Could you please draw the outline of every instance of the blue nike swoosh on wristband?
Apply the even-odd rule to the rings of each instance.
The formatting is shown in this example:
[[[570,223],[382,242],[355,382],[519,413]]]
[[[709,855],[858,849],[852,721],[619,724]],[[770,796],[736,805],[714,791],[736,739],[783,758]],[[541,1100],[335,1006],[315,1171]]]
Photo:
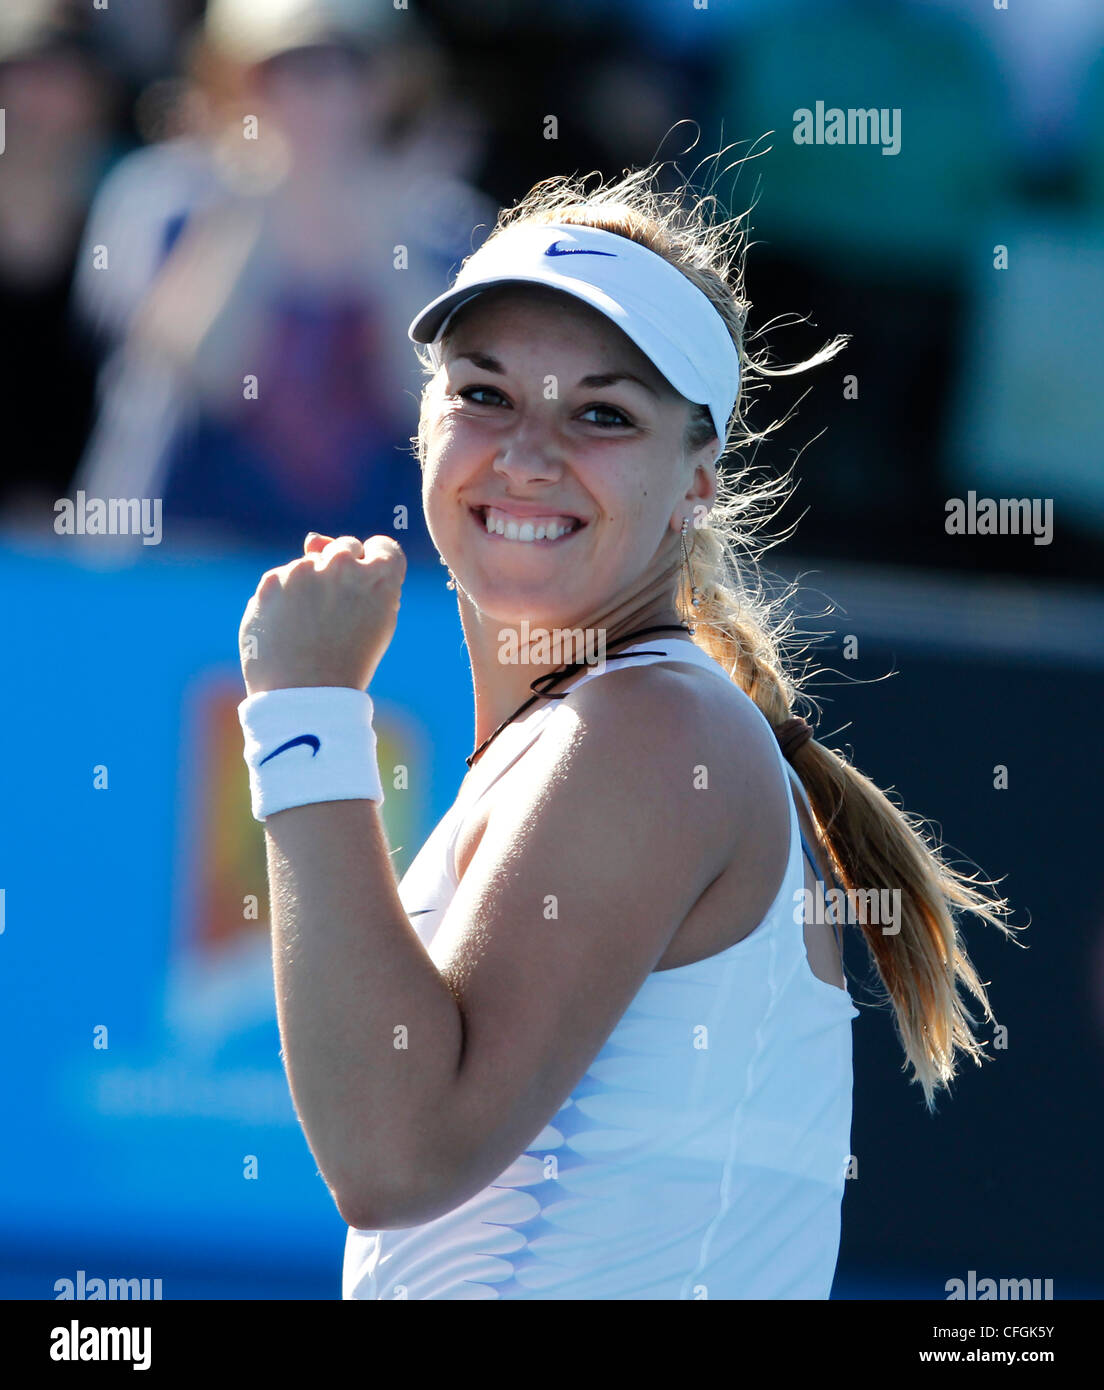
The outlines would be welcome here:
[[[607,256],[616,258],[616,253],[594,250],[583,248],[560,247],[559,240],[555,240],[545,251],[545,256],[558,256],[570,254],[585,254]]]
[[[312,746],[312,757],[317,755],[320,747],[320,739],[314,735],[306,734],[290,739],[260,761],[259,766],[285,751],[298,745],[305,745]]]

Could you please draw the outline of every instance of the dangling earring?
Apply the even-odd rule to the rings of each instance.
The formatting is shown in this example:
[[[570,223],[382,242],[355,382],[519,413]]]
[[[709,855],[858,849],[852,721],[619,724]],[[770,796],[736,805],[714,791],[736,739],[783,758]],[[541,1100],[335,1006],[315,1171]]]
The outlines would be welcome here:
[[[451,569],[449,571],[449,578],[446,584],[446,588],[450,590],[455,590],[456,586],[455,578],[452,575]],[[439,557],[440,563],[447,566],[447,562],[443,556]]]
[[[700,588],[693,583],[693,576],[690,563],[686,537],[689,527],[689,518],[684,518],[681,530],[681,538],[684,562],[691,595],[691,606],[697,608],[702,602]],[[692,636],[695,632],[695,626],[691,623],[687,629]]]

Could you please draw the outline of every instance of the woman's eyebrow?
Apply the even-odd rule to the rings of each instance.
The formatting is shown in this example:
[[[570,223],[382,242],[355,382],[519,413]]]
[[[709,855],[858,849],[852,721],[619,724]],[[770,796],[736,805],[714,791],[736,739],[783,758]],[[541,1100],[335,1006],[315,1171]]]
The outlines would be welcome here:
[[[620,381],[628,381],[633,382],[642,387],[653,396],[658,398],[658,393],[653,386],[634,374],[621,372],[617,373],[597,374],[589,375],[581,379],[578,386],[597,389],[613,385]]]
[[[468,360],[482,370],[498,374],[505,374],[505,369],[499,361],[489,354],[474,351],[455,354],[453,360]]]
[[[658,393],[653,386],[634,374],[623,372],[612,373],[592,374],[579,379],[578,386],[590,389],[598,389],[613,385],[620,381],[631,381],[642,387],[653,396],[658,398]],[[463,352],[455,355],[454,360],[468,360],[482,370],[504,375],[506,370],[498,360],[490,354],[479,352]]]

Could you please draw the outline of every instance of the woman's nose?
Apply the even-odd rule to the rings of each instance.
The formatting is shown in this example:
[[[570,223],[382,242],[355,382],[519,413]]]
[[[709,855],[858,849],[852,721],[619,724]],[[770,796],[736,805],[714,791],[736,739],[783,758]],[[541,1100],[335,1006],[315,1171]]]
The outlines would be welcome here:
[[[558,478],[563,468],[562,452],[551,431],[536,422],[523,420],[511,432],[500,448],[494,463],[496,471],[519,482]]]

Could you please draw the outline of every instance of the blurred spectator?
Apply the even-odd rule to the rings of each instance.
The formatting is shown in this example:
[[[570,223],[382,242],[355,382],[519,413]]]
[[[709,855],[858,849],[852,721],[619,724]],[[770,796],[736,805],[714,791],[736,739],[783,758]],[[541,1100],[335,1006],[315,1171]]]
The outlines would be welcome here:
[[[249,540],[297,553],[308,528],[334,534],[392,532],[414,558],[434,554],[423,526],[419,470],[409,448],[422,378],[405,328],[421,303],[445,287],[450,268],[472,248],[472,228],[495,213],[463,177],[478,152],[479,128],[445,98],[440,59],[413,17],[380,0],[212,0],[203,30],[190,49],[187,82],[161,91],[146,115],[167,128],[168,140],[135,153],[114,171],[97,198],[86,237],[78,290],[80,305],[111,351],[103,369],[101,414],[76,484],[92,496],[162,497],[166,534]]]
[[[542,177],[598,169],[609,174],[634,158],[649,160],[653,152],[648,127],[661,121],[656,139],[670,122],[662,93],[658,113],[637,64],[642,52],[634,25],[622,28],[609,0],[564,0],[554,5],[523,5],[514,0],[423,0],[422,8],[452,60],[456,89],[461,101],[482,111],[488,137],[471,177],[499,206],[514,202]],[[615,63],[624,75],[615,79],[619,96],[629,103],[612,110],[603,100],[602,87],[606,66]],[[619,142],[627,130],[632,152]],[[633,106],[643,92],[643,105],[639,111]]]
[[[663,184],[684,173],[740,211],[754,203],[747,281],[754,330],[781,315],[812,314],[817,321],[769,331],[776,360],[801,358],[836,331],[854,335],[846,353],[816,381],[795,422],[765,452],[779,466],[804,444],[795,510],[812,509],[799,537],[806,551],[926,564],[1092,568],[1069,543],[1016,552],[949,542],[942,528],[945,489],[976,477],[1019,477],[1063,496],[1091,539],[1100,527],[1090,445],[1100,426],[1080,383],[1092,360],[1092,312],[1104,190],[1104,13],[1096,0],[994,10],[955,0],[757,0],[569,0],[524,6],[509,0],[313,0],[210,0],[155,0],[94,11],[89,0],[6,0],[0,12],[0,307],[6,327],[0,365],[10,404],[0,507],[50,529],[53,499],[66,495],[162,497],[168,536],[245,540],[297,552],[304,530],[392,530],[396,506],[408,507],[407,551],[431,555],[421,518],[419,471],[409,449],[421,379],[405,326],[509,204],[543,176],[675,160]],[[816,104],[901,110],[901,151],[793,143],[794,110]],[[776,379],[751,424],[782,415],[807,386]],[[1015,275],[994,282],[992,244],[1013,241]],[[1055,419],[1034,405],[1041,354]],[[730,193],[723,170],[772,146],[737,173]],[[1045,346],[1034,340],[1057,296]],[[136,134],[145,145],[111,165]]]
[[[950,386],[960,366],[962,323],[973,279],[988,272],[989,217],[1014,186],[1015,152],[1006,136],[1008,93],[980,39],[947,14],[925,12],[907,0],[848,0],[828,8],[806,3],[748,25],[724,55],[720,114],[726,129],[771,151],[747,168],[759,189],[740,187],[733,212],[754,204],[747,285],[759,325],[780,313],[815,314],[815,325],[771,337],[777,359],[794,360],[837,331],[854,335],[846,351],[816,385],[789,434],[796,446],[815,440],[801,460],[798,506],[812,508],[801,542],[819,553],[922,564],[944,540],[940,461],[946,440]],[[886,111],[885,143],[828,143],[795,141],[797,112],[815,110]],[[797,384],[773,383],[769,407],[772,419],[797,399]]]
[[[1104,48],[1100,48],[1088,73],[1079,104],[1078,123],[1082,135],[1081,150],[1083,157],[1082,182],[1087,208],[1099,226],[1104,222]]]
[[[928,11],[941,10],[961,24],[970,26],[1001,67],[1008,92],[1015,95],[1009,106],[1005,135],[1016,144],[1018,155],[1033,179],[1052,177],[1056,165],[1063,168],[1078,156],[1086,129],[1079,119],[1079,100],[1090,65],[1100,53],[1104,35],[1104,9],[1099,0],[1050,0],[1038,5],[1010,3],[1007,10],[996,11],[989,5],[977,5],[974,0],[907,0],[911,4]]]
[[[160,77],[174,66],[182,36],[192,29],[205,11],[205,0],[132,0],[128,3],[115,0],[95,10],[95,34],[102,56],[122,78],[137,89]],[[87,8],[92,9],[93,0],[87,0]]]
[[[62,494],[76,465],[91,420],[95,362],[69,315],[70,289],[78,245],[91,196],[109,153],[113,91],[107,76],[92,57],[79,27],[54,4],[9,0],[0,14],[0,106],[3,134],[0,183],[0,371],[5,393],[5,467],[0,489],[0,501],[9,515],[36,512]]]

